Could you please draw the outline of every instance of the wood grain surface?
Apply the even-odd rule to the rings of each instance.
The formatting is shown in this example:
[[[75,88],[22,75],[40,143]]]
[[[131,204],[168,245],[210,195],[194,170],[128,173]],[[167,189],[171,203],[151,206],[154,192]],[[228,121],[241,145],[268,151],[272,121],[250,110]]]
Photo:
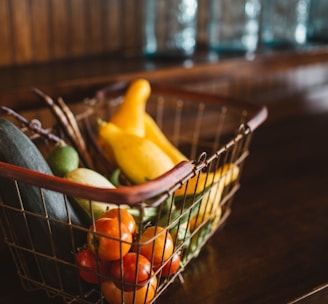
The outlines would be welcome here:
[[[158,303],[218,303],[231,304],[252,303],[281,304],[295,301],[301,304],[326,302],[328,291],[319,288],[328,283],[328,220],[328,157],[328,53],[324,50],[320,52],[261,57],[251,62],[239,59],[219,62],[215,64],[197,64],[188,74],[183,66],[169,66],[145,73],[145,69],[136,71],[131,67],[131,73],[115,74],[105,74],[100,71],[98,75],[68,81],[65,74],[58,76],[60,81],[46,84],[48,88],[71,97],[79,95],[75,89],[79,86],[85,92],[114,79],[129,79],[142,75],[155,81],[176,82],[190,89],[211,91],[246,98],[267,106],[269,111],[269,119],[253,134],[250,157],[246,161],[239,191],[233,203],[232,213],[223,229],[217,232],[204,248],[199,257],[190,264],[183,274],[184,283],[176,282],[159,298]],[[56,299],[49,299],[42,291],[24,292],[16,275],[14,265],[4,244],[0,241],[1,266],[0,279],[2,283],[0,291],[0,302],[8,304],[61,303]],[[17,87],[17,95],[10,95],[15,89],[2,88],[1,95],[9,100],[22,98],[22,93],[27,87],[22,80],[21,86]],[[80,64],[80,71],[86,73],[87,65]],[[34,86],[42,83],[35,81]]]

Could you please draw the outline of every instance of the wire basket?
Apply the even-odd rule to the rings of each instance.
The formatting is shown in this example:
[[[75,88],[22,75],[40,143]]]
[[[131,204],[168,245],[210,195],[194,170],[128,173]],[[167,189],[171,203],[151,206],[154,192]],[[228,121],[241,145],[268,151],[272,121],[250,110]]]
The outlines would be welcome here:
[[[147,280],[141,283],[136,280],[126,287],[123,272],[116,286],[116,301],[124,300],[128,303],[140,303],[140,289],[144,292],[144,299],[148,302],[155,302],[171,283],[178,279],[183,280],[182,275],[185,268],[198,254],[207,241],[225,222],[231,211],[231,202],[238,188],[244,162],[249,152],[249,145],[253,131],[266,119],[266,108],[250,103],[222,97],[184,91],[178,89],[162,87],[153,85],[151,97],[147,103],[147,112],[151,115],[173,144],[192,161],[182,161],[172,169],[156,179],[137,185],[126,185],[113,189],[102,189],[73,183],[58,177],[47,175],[9,164],[0,162],[0,176],[3,180],[11,183],[15,192],[12,197],[17,200],[17,208],[3,200],[0,204],[1,228],[5,239],[17,268],[17,272],[25,289],[29,290],[44,289],[50,297],[59,296],[67,303],[107,303],[104,295],[103,282],[114,280],[110,275],[104,275],[99,269],[100,262],[97,255],[97,270],[98,284],[90,284],[81,280],[75,258],[78,251],[80,234],[85,242],[87,233],[97,234],[94,228],[95,217],[91,216],[91,227],[84,227],[74,224],[71,219],[68,206],[72,197],[79,197],[89,200],[91,213],[93,201],[115,204],[119,208],[129,207],[135,216],[137,224],[137,232],[133,240],[128,244],[120,237],[111,239],[119,244],[121,269],[123,265],[123,246],[129,245],[139,260],[144,246],[153,245],[150,259],[151,273]],[[121,104],[127,84],[116,84],[97,92],[94,98],[85,100],[72,108],[88,141],[97,171],[107,176],[112,173],[94,139],[97,118],[108,120]],[[63,196],[67,215],[67,220],[54,219],[47,211],[47,204],[43,199],[44,193],[50,190]],[[20,190],[23,186],[38,188],[40,196],[39,201],[43,206],[44,214],[35,214],[25,209]],[[168,258],[164,258],[164,247],[161,261],[155,265],[155,241],[160,238],[165,241],[171,239],[172,249]],[[49,239],[46,248],[40,249],[33,235],[36,231],[31,222],[38,221],[46,231]],[[144,230],[149,226],[154,227],[154,235],[146,241],[141,237]],[[69,248],[69,254],[62,257],[58,252],[64,241]],[[168,269],[173,268],[173,259],[178,254],[180,258],[179,268],[171,273]],[[44,142],[36,139],[37,145],[43,146]],[[24,114],[35,116],[34,112]],[[50,123],[48,118],[44,123]],[[67,232],[64,236],[61,231]]]

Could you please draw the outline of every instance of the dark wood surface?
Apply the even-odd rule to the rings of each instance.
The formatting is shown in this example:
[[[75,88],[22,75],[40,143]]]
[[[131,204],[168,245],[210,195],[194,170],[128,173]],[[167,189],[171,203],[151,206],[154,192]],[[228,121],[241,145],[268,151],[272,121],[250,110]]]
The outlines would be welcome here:
[[[223,229],[217,232],[204,248],[199,257],[190,264],[183,274],[184,283],[176,282],[161,297],[157,303],[218,303],[231,304],[256,303],[277,304],[295,301],[301,304],[328,302],[328,293],[324,286],[328,281],[328,81],[328,53],[323,51],[315,53],[262,57],[250,62],[240,59],[197,66],[188,73],[181,67],[154,71],[147,74],[151,79],[172,82],[172,77],[186,87],[245,97],[267,106],[269,110],[269,119],[254,133],[250,155],[246,162],[241,182],[241,187],[233,203],[232,213]],[[9,304],[58,303],[56,299],[50,299],[42,292],[26,293],[20,285],[7,249],[0,241],[1,266],[0,277],[1,282],[0,295],[0,302]],[[83,88],[115,79],[128,78],[146,74],[134,72],[117,75],[110,74],[87,78],[80,82]],[[63,92],[68,93],[75,85],[69,86],[69,82],[62,81],[60,86],[55,82],[56,89],[64,88]],[[9,92],[14,92],[13,88],[8,91],[2,89],[2,98]],[[16,90],[23,93],[27,87],[23,85]],[[6,95],[14,100],[14,95]]]

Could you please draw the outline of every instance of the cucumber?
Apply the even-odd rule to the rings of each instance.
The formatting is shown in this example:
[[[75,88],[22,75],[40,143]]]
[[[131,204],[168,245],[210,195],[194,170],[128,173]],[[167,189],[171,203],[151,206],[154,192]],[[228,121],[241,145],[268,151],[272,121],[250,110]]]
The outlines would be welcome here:
[[[77,212],[63,194],[43,189],[42,194],[45,203],[44,207],[39,188],[22,182],[18,182],[19,194],[17,192],[15,183],[8,179],[0,178],[0,196],[4,205],[11,208],[2,208],[0,215],[2,224],[8,225],[6,230],[10,230],[7,240],[27,249],[25,253],[23,250],[19,253],[28,262],[20,264],[31,278],[37,281],[56,289],[61,288],[67,293],[79,293],[79,279],[78,272],[75,266],[75,259],[74,252],[86,242],[86,232],[79,227],[89,228],[90,223],[84,215]],[[37,171],[49,175],[53,174],[46,161],[36,146],[24,133],[8,120],[0,117],[0,161]],[[68,219],[68,213],[72,224],[79,226],[74,228],[67,225]],[[27,213],[20,212],[21,203]],[[36,250],[34,254],[31,250]]]

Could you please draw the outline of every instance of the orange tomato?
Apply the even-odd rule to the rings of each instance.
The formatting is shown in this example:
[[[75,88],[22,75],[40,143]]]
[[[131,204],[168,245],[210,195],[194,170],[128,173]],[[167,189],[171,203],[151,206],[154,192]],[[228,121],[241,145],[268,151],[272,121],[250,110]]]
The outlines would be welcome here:
[[[153,265],[160,265],[164,261],[168,259],[172,254],[174,249],[174,245],[173,238],[167,230],[162,227],[158,226],[151,226],[146,228],[142,234],[140,238],[140,253],[151,261],[152,261]]]
[[[130,291],[123,291],[111,280],[107,280],[101,283],[101,287],[102,293],[107,302],[111,304],[120,304],[124,302],[125,304],[140,304],[147,303],[151,302],[154,298],[156,294],[157,282],[157,278],[154,274],[150,279],[147,284],[138,289]],[[122,299],[123,296],[124,301]]]
[[[134,235],[136,231],[136,223],[134,218],[126,209],[120,208],[114,208],[105,212],[101,217],[102,218],[115,218],[119,219],[121,223],[127,226],[127,227],[133,236]]]
[[[117,218],[100,218],[95,221],[95,232],[93,231],[93,227],[91,226],[87,236],[87,241],[89,246],[94,253],[98,250],[98,254],[101,259],[109,261],[117,260],[121,258],[128,253],[131,247],[133,238],[131,233],[128,229],[124,224],[120,224]]]
[[[98,260],[90,248],[79,251],[76,255],[76,262],[79,269],[79,273],[81,278],[85,281],[92,284],[98,284],[102,279],[110,274],[110,270],[111,262],[107,261]]]
[[[177,272],[180,266],[181,258],[180,260],[180,256],[177,252],[173,254],[173,255],[169,260],[165,262],[165,264],[159,273],[162,277],[168,277],[172,275]],[[154,267],[154,269],[155,271],[159,269],[160,267],[160,265],[158,265]]]
[[[140,254],[134,252],[130,252],[124,256],[122,260],[117,260],[111,263],[110,272],[111,277],[119,288],[123,285],[125,290],[133,290],[137,284],[142,284],[146,283],[149,279],[152,273],[151,264],[149,260],[145,257]]]

